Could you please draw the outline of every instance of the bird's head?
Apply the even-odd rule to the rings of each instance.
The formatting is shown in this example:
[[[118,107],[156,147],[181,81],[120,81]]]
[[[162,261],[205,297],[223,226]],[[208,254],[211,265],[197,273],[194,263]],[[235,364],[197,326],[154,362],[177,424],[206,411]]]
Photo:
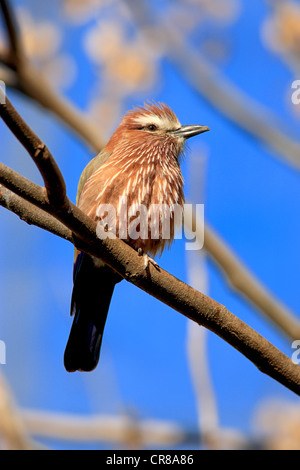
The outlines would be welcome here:
[[[175,114],[170,107],[163,103],[147,103],[142,107],[138,107],[130,111],[124,115],[118,128],[111,138],[107,145],[107,151],[113,151],[116,144],[123,145],[134,144],[137,151],[139,146],[145,149],[145,145],[154,146],[164,144],[171,146],[175,151],[176,156],[182,153],[184,145],[187,139],[198,134],[208,131],[209,127],[201,125],[186,125],[182,126]]]

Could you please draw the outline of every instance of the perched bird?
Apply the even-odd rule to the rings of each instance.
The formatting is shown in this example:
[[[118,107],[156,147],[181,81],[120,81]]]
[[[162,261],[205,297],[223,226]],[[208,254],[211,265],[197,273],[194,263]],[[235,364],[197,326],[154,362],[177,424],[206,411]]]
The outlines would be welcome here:
[[[180,168],[180,157],[183,152],[186,139],[209,130],[208,126],[196,125],[181,125],[173,111],[166,104],[148,103],[141,107],[135,108],[127,113],[103,150],[87,165],[80,178],[76,203],[81,210],[98,222],[104,219],[107,213],[98,215],[100,206],[109,204],[115,210],[117,225],[114,233],[146,257],[155,255],[162,252],[166,245],[171,243],[174,237],[174,218],[172,211],[175,205],[184,207],[183,180]],[[74,283],[71,304],[71,314],[74,318],[64,357],[65,369],[70,372],[76,370],[87,371],[93,370],[98,363],[103,333],[109,307],[115,285],[123,278],[100,260],[76,250],[73,277]],[[120,223],[122,204],[125,199],[128,208],[146,206],[148,227],[146,232],[136,223],[135,237],[129,228],[125,236],[120,237],[120,231],[125,232]],[[154,220],[150,213],[150,209],[155,204],[170,207],[170,232],[169,239],[162,238],[163,211],[159,215],[159,220],[155,238],[151,230]],[[136,220],[137,215],[128,209],[129,218],[127,222]],[[110,231],[110,222],[104,227]]]

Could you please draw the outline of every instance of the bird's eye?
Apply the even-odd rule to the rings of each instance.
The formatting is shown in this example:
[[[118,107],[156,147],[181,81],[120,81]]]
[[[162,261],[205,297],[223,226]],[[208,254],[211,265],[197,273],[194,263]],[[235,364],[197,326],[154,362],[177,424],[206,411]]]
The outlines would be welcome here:
[[[151,131],[153,131],[157,130],[157,126],[153,124],[151,124],[147,126],[147,129]]]

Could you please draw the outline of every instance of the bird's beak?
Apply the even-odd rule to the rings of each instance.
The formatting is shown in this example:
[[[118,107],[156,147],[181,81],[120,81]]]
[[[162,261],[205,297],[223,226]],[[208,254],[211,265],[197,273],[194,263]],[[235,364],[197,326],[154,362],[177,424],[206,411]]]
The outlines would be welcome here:
[[[171,134],[176,136],[178,137],[182,137],[186,139],[197,135],[210,130],[210,128],[206,126],[200,125],[186,125],[182,126],[178,129],[170,131]]]

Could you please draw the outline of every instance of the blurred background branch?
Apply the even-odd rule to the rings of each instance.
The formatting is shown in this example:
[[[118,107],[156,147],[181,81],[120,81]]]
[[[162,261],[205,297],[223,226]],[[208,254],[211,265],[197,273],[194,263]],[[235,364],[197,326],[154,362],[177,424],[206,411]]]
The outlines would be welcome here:
[[[140,28],[141,32],[145,35],[149,42],[158,37],[166,57],[176,66],[180,73],[200,96],[206,100],[219,112],[236,126],[250,136],[269,148],[272,155],[279,156],[296,169],[300,170],[300,142],[290,136],[286,125],[268,109],[241,90],[207,60],[186,38],[180,24],[175,24],[165,15],[159,15],[143,0],[136,2],[132,0],[126,0],[131,12]]]
[[[256,276],[247,268],[243,262],[220,236],[215,231],[207,222],[204,228],[204,248],[212,259],[222,271],[230,288],[234,290],[245,299],[249,301],[270,320],[283,332],[290,338],[295,339],[300,337],[300,323],[295,313],[293,312],[271,293],[268,290]],[[195,212],[192,213],[191,206],[187,206],[185,212],[186,214],[185,223],[188,230],[192,232],[193,228],[190,224],[190,220],[195,227]],[[201,235],[198,234],[199,240]]]
[[[12,397],[12,393],[2,373],[0,371],[0,444],[0,448],[8,450],[30,450],[37,448],[29,436],[27,431],[27,427],[23,422],[20,413],[15,404]]]
[[[67,99],[51,86],[50,82],[41,69],[36,68],[36,67],[25,54],[21,47],[22,37],[20,39],[19,30],[13,9],[8,0],[0,0],[0,5],[7,31],[9,44],[7,50],[2,55],[3,66],[9,67],[10,79],[7,84],[12,86],[23,93],[54,114],[74,132],[88,143],[95,152],[99,152],[105,144],[101,136],[101,132],[94,122],[89,116],[82,112]]]
[[[143,449],[151,447],[170,448],[188,443],[199,442],[199,437],[197,432],[187,430],[183,429],[175,423],[165,421],[153,420],[147,420],[141,421],[129,415],[113,416],[108,415],[78,416],[67,414],[52,413],[34,410],[21,410],[21,417],[29,433],[34,436],[60,439],[74,441],[88,442],[103,441],[116,446],[123,446],[130,449]]]

